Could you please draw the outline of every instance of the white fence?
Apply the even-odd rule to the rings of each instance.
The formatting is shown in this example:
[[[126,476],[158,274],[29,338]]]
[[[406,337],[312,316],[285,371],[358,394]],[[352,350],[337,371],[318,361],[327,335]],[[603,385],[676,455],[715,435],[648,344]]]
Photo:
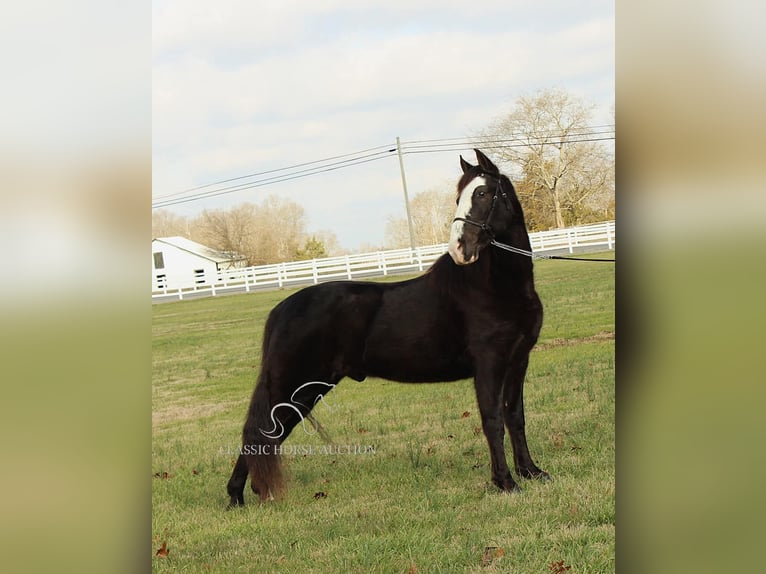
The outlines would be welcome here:
[[[447,243],[433,246],[401,249],[250,267],[219,271],[213,281],[209,280],[171,289],[163,288],[152,292],[152,301],[158,301],[213,296],[224,293],[245,292],[269,288],[306,285],[335,280],[377,277],[393,274],[422,272],[447,251]],[[611,250],[615,248],[615,221],[570,228],[530,233],[532,250],[537,253],[573,254],[586,251]]]

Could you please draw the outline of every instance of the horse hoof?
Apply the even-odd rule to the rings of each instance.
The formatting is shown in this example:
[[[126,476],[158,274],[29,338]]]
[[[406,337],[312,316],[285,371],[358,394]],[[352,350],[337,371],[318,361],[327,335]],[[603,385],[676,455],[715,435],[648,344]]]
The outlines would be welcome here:
[[[229,503],[226,507],[226,511],[231,510],[244,506],[244,501],[243,499],[239,499],[232,497]]]
[[[534,469],[517,469],[517,474],[521,477],[527,479],[535,479],[544,482],[549,482],[553,480],[551,476],[546,472],[542,470],[536,468]]]
[[[502,493],[508,495],[512,495],[519,494],[523,493],[523,489],[517,484],[514,483],[512,486],[508,487],[503,487],[501,490]]]
[[[553,480],[549,473],[538,469],[537,470],[526,475],[525,477],[530,479],[534,479],[543,482],[552,482]]]
[[[494,486],[498,488],[502,493],[507,494],[522,493],[523,491],[521,487],[516,483],[512,481],[496,481],[498,482],[493,481]]]

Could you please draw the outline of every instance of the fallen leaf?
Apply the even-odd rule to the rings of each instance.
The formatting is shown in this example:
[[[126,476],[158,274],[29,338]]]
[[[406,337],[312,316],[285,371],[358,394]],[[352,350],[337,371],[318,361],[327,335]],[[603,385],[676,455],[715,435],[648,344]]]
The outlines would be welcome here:
[[[364,434],[368,432],[369,432],[368,429],[363,428],[359,428],[358,431],[360,434]]]
[[[481,433],[482,432],[482,428],[479,426],[475,426],[473,430],[474,435],[477,435]]]
[[[575,516],[579,514],[579,509],[577,505],[576,504],[572,504],[570,507],[570,514],[571,516]]]
[[[450,434],[448,435],[447,436],[448,439],[453,439],[455,438],[454,435]]]
[[[321,491],[319,491],[314,494],[314,498],[316,499],[320,499],[325,498],[327,497],[326,493]]]
[[[192,472],[193,475],[198,475],[199,473],[200,472],[196,469],[193,469]]]
[[[411,564],[409,571],[409,574],[416,574],[418,570],[416,565],[415,564]]]
[[[171,474],[165,471],[161,472],[163,473],[158,472],[154,474],[154,478],[168,479],[173,477],[173,474]]]
[[[466,418],[470,416],[470,412],[468,411],[464,411],[461,416],[461,418]]]
[[[169,553],[166,542],[163,542],[161,548],[157,550],[156,555],[157,556],[163,557],[167,557]]]
[[[567,571],[571,569],[571,565],[565,565],[564,560],[561,560],[557,562],[551,562],[549,566],[550,571],[554,574],[562,574]]]
[[[502,547],[486,546],[482,558],[482,565],[486,566],[493,562],[493,561],[502,557],[506,553]]]

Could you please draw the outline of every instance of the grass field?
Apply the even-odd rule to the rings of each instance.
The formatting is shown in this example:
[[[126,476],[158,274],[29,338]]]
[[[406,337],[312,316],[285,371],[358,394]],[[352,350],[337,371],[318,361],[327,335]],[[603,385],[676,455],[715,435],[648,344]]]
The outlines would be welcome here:
[[[429,573],[434,572],[601,573],[614,572],[614,264],[542,261],[535,264],[537,288],[545,306],[545,320],[538,347],[532,352],[525,390],[528,440],[533,457],[555,480],[549,483],[521,480],[522,494],[504,495],[489,483],[489,458],[471,380],[425,385],[404,385],[376,379],[342,381],[314,411],[336,445],[347,445],[352,452],[322,452],[328,445],[297,427],[286,443],[297,453],[284,455],[289,490],[283,501],[259,505],[247,485],[245,507],[227,512],[225,487],[236,456],[243,420],[259,367],[262,330],[268,310],[294,290],[286,290],[161,304],[153,306],[152,441],[152,563],[154,572],[250,572]],[[167,556],[154,555],[165,542]]]

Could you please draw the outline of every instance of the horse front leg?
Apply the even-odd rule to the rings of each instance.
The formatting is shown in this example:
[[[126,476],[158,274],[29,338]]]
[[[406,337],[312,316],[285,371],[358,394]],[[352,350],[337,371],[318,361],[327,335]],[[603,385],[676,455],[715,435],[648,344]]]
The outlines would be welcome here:
[[[543,480],[551,480],[550,475],[535,464],[529,452],[525,431],[525,420],[523,398],[523,389],[528,363],[528,351],[522,358],[514,362],[509,370],[503,389],[503,413],[506,425],[510,434],[516,472],[519,477],[528,478],[537,478]]]
[[[495,367],[491,368],[477,369],[475,384],[478,405],[481,417],[483,431],[488,443],[491,461],[491,474],[492,482],[503,491],[519,491],[520,489],[511,475],[507,462],[504,449],[504,438],[505,432],[502,409],[502,370]]]

